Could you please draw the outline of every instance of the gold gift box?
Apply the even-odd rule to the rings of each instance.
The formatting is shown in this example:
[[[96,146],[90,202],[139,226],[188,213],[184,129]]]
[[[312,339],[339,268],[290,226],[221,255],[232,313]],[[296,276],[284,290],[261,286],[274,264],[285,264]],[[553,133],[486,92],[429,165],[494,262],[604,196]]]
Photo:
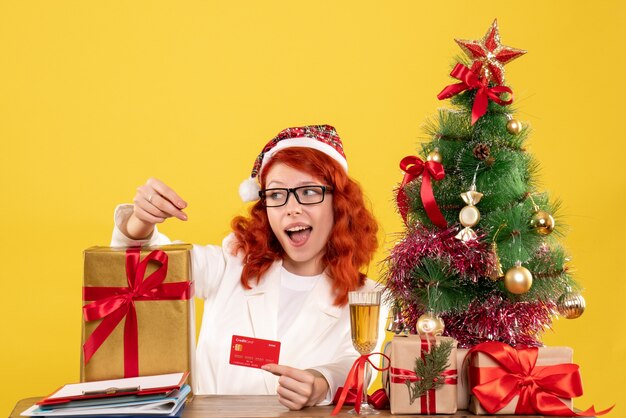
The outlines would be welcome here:
[[[193,294],[188,300],[141,300],[135,301],[138,329],[138,346],[139,376],[145,376],[189,371],[190,375],[189,382],[193,389],[193,373],[195,358],[195,308]],[[126,274],[126,248],[94,247],[84,250],[84,287],[113,287],[128,288],[128,282]],[[123,318],[88,362],[84,364],[84,355],[81,344],[81,381],[91,381],[124,378],[124,325],[126,318]],[[168,255],[167,274],[163,283],[191,281],[191,244],[179,244],[156,247],[142,247],[140,252],[141,260],[153,250],[162,250]],[[86,321],[83,316],[82,325],[82,345],[103,320]],[[159,268],[159,263],[149,262],[144,278]],[[84,305],[92,301],[84,300]]]
[[[573,362],[573,349],[569,347],[539,347],[536,366],[547,366],[563,364],[568,364]],[[469,362],[472,367],[501,367],[492,358],[485,354],[480,352],[476,352],[471,354]],[[472,394],[470,398],[469,410],[476,415],[490,415],[481,405],[477,398]],[[520,397],[517,395],[512,398],[510,402],[494,414],[507,414],[514,415]],[[559,398],[571,411],[573,407],[573,399]],[[473,383],[470,381],[470,389]]]
[[[395,335],[391,341],[390,360],[391,368],[413,371],[415,366],[416,358],[421,358],[421,338],[417,335],[407,335],[409,336]],[[392,380],[389,384],[390,406],[392,414],[424,414],[427,412],[422,412],[421,403],[421,398],[417,398],[412,404],[410,401],[410,397],[408,389],[405,383],[393,383]],[[435,390],[435,410],[437,414],[454,414],[457,410],[457,384],[444,384]],[[438,337],[435,337],[435,344],[439,344],[444,341],[451,341],[453,345],[448,362],[447,372],[456,370],[457,366],[456,362],[457,358],[456,348],[457,342],[452,337]],[[393,379],[393,373],[389,372],[389,378]]]

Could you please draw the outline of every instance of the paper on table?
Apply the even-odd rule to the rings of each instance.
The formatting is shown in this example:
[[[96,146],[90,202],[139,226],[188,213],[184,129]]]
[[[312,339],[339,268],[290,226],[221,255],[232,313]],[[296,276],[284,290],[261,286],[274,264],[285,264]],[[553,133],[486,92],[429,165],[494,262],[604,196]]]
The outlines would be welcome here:
[[[173,390],[168,391],[170,392],[158,393],[160,394],[138,395],[128,395],[112,397],[102,397],[85,399],[73,400],[70,402],[47,404],[43,404],[37,403],[42,410],[49,410],[71,408],[80,408],[92,406],[99,406],[104,407],[111,404],[118,404],[139,401],[152,401],[166,398],[172,394]]]
[[[186,373],[174,373],[170,374],[119,379],[89,382],[65,385],[53,394],[47,397],[46,401],[60,398],[79,397],[84,395],[84,392],[99,391],[103,391],[110,388],[122,388],[137,387],[141,388],[137,392],[153,389],[173,387],[180,387],[184,382],[184,377]]]
[[[142,400],[104,406],[101,405],[81,407],[77,408],[65,408],[52,410],[48,409],[42,409],[35,405],[20,414],[23,416],[91,416],[100,415],[160,415],[165,416],[176,412],[180,404],[183,403],[191,391],[189,385],[183,385],[180,390],[176,391],[170,396],[164,399],[152,400]]]

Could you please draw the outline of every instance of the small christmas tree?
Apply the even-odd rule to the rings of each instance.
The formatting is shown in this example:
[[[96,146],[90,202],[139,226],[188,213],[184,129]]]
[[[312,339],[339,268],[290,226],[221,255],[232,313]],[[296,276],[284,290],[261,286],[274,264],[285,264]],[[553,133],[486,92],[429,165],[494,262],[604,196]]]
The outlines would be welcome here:
[[[407,157],[401,161],[401,167],[406,173],[397,195],[398,209],[405,221],[406,230],[386,261],[387,288],[395,304],[395,317],[391,328],[397,331],[442,333],[458,340],[461,347],[469,347],[484,341],[500,341],[515,346],[539,346],[541,333],[551,325],[552,317],[558,313],[568,318],[578,317],[584,311],[584,301],[568,269],[568,256],[557,240],[562,237],[562,226],[553,219],[559,205],[537,189],[535,179],[538,165],[524,147],[531,130],[512,117],[513,91],[505,85],[503,66],[527,52],[502,45],[495,20],[484,38],[476,41],[456,40],[472,62],[457,63],[450,75],[461,82],[446,87],[438,96],[441,100],[450,98],[454,108],[443,110],[426,126],[430,141],[422,144],[421,157]]]

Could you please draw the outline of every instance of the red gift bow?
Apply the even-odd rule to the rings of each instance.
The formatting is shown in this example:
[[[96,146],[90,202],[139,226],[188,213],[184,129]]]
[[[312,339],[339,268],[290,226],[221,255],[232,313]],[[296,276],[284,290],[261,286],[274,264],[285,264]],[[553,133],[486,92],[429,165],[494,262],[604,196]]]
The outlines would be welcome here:
[[[122,319],[126,317],[124,331],[124,377],[135,377],[139,375],[138,354],[138,328],[135,301],[160,300],[187,300],[193,296],[193,285],[189,281],[170,283],[161,283],[166,279],[168,264],[168,256],[163,250],[154,250],[140,261],[140,248],[131,248],[126,251],[125,259],[128,287],[83,287],[83,300],[92,302],[83,307],[83,314],[86,322],[103,319],[83,345],[85,365],[113,331]],[[157,270],[144,279],[149,261],[156,261],[161,264]]]
[[[407,156],[400,161],[400,169],[406,172],[396,198],[398,207],[405,223],[407,222],[408,200],[404,188],[407,184],[414,180],[421,175],[422,179],[420,194],[424,208],[428,216],[432,223],[442,229],[447,228],[447,222],[438,207],[432,190],[431,177],[437,180],[442,180],[445,176],[444,166],[440,163],[435,161],[430,161],[424,162],[419,157],[413,156]]]
[[[470,380],[473,393],[487,412],[494,414],[508,404],[514,396],[519,395],[519,399],[516,407],[515,414],[538,414],[564,416],[593,416],[607,414],[614,406],[602,411],[596,412],[593,406],[585,411],[578,413],[574,412],[558,398],[571,398],[581,396],[583,392],[581,379],[578,364],[562,364],[546,366],[536,366],[538,351],[537,347],[516,349],[506,344],[492,341],[479,344],[468,351],[468,357],[473,353],[484,353],[493,359],[501,367],[492,367],[482,368],[470,366]]]
[[[461,81],[460,83],[446,86],[437,96],[440,101],[454,96],[465,90],[470,90],[475,89],[477,90],[472,109],[472,118],[471,123],[472,125],[481,117],[486,113],[489,99],[501,105],[508,105],[513,102],[512,91],[509,87],[501,86],[489,87],[487,78],[479,78],[478,74],[471,69],[462,64],[458,63],[449,75]],[[505,101],[498,96],[505,92],[511,94],[511,99]]]
[[[370,395],[368,395],[368,403],[373,406],[376,410],[389,409],[389,399],[384,389],[380,388]],[[357,397],[355,388],[350,388],[343,404],[344,405],[355,405],[355,401]],[[336,405],[339,401],[340,396],[343,390],[343,387],[339,387],[336,393],[332,403]]]
[[[341,389],[341,393],[331,414],[333,416],[339,412],[344,404],[351,389],[355,388],[356,392],[354,403],[354,409],[356,410],[357,414],[360,413],[360,406],[363,393],[364,373],[366,363],[370,363],[372,367],[379,371],[387,370],[389,366],[380,368],[373,364],[369,358],[371,356],[376,355],[380,355],[390,361],[388,356],[382,353],[363,354],[355,361],[349,372],[343,387]]]

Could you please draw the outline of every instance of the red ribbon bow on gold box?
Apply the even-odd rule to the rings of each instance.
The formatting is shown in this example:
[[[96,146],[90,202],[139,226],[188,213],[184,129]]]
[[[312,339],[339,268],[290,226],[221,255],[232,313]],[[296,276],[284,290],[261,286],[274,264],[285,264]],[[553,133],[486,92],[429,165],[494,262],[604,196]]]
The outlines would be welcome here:
[[[193,283],[188,281],[169,283],[163,283],[167,275],[168,267],[168,255],[163,251],[156,249],[140,260],[140,248],[131,248],[126,251],[125,257],[126,275],[129,287],[83,287],[83,299],[90,302],[83,307],[83,314],[86,321],[102,320],[83,344],[84,364],[88,362],[121,321],[125,318],[124,333],[124,377],[135,377],[139,375],[138,334],[138,327],[135,301],[176,300],[187,300],[193,297]],[[152,261],[156,262],[161,265],[144,280],[148,265]]]
[[[536,365],[538,356],[538,347],[516,349],[506,344],[498,342],[486,342],[473,347],[468,353],[468,357],[478,353],[483,353],[497,363],[498,367],[480,367],[470,366],[469,370],[472,393],[478,400],[483,408],[491,414],[496,413],[510,403],[515,396],[519,396],[514,414],[538,414],[562,416],[593,416],[607,414],[613,407],[597,413],[593,406],[584,411],[576,413],[559,398],[573,398],[583,395],[582,383],[578,365],[570,363],[541,366]]]

